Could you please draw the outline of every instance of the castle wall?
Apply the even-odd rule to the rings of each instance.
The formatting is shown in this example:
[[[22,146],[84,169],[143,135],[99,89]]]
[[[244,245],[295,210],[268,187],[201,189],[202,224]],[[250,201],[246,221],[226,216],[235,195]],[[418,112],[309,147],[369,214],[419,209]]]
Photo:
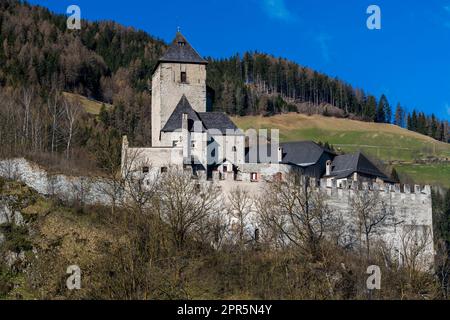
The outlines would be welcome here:
[[[315,179],[310,179],[310,187],[315,189],[325,194],[325,201],[336,217],[341,217],[343,222],[345,231],[344,236],[345,246],[351,246],[360,243],[364,243],[365,239],[359,239],[358,222],[357,214],[352,206],[352,200],[359,193],[368,190],[370,196],[374,193],[378,194],[377,205],[377,210],[385,209],[388,214],[385,219],[374,228],[370,236],[371,245],[379,248],[380,240],[385,251],[393,260],[404,264],[415,254],[420,251],[416,259],[417,267],[427,270],[432,267],[434,260],[434,254],[431,187],[427,186],[390,185],[386,184],[368,183],[360,184],[356,182],[349,184],[345,182],[339,187],[334,180],[332,187],[328,187],[324,178],[319,185],[319,181]],[[264,189],[277,173],[287,174],[292,170],[289,165],[245,164],[241,173],[236,176],[230,172],[221,175],[218,173],[214,174],[211,183],[219,185],[226,200],[230,193],[237,188],[247,191],[255,200],[263,194]],[[255,206],[255,213],[248,227],[253,230],[258,227],[258,219]],[[257,172],[261,173],[259,181],[250,181],[250,172]]]
[[[207,134],[202,132],[191,132],[187,137],[188,141],[186,141],[187,144],[185,152],[185,157],[187,158],[193,156],[206,166],[207,161],[206,144],[206,138]],[[183,134],[182,130],[172,132],[161,132],[161,146],[173,147],[176,140],[176,147],[184,147]]]
[[[229,135],[225,136],[221,135],[212,135],[213,141],[208,146],[208,152],[207,150],[208,160],[208,164],[217,163],[221,163],[225,158],[232,163],[239,166],[245,162],[245,135]],[[214,156],[212,156],[212,151],[215,150]]]
[[[371,193],[378,193],[378,199],[379,209],[384,205],[389,214],[383,222],[378,225],[374,231],[373,237],[373,241],[382,240],[386,246],[386,248],[397,261],[405,263],[406,256],[408,255],[409,246],[424,246],[423,251],[418,259],[422,260],[420,264],[423,266],[432,266],[434,255],[432,209],[432,205],[431,190],[429,186],[423,188],[417,185],[412,187],[407,185],[402,186],[372,183],[363,183],[362,185],[354,182],[351,186],[344,183],[342,187],[337,187],[335,183],[329,188],[324,181],[321,185],[321,191],[325,193],[328,205],[348,223],[357,221],[357,215],[351,205],[352,198],[356,197],[356,193],[362,190],[367,190]],[[356,230],[353,230],[354,234],[349,234],[348,237],[356,237]]]
[[[141,166],[146,166],[158,168],[164,167],[177,166],[183,166],[183,151],[182,147],[169,148],[165,147],[153,147],[149,148],[128,148],[126,152],[128,157],[132,163],[132,167],[127,170],[140,170]],[[123,164],[127,163],[126,159]]]
[[[274,177],[276,175],[281,173],[281,177],[286,174],[290,173],[293,170],[291,166],[283,164],[254,163],[243,163],[239,168],[241,172],[240,179],[238,180],[246,181],[250,181],[250,175],[253,173],[257,173],[258,177],[258,181],[271,181]]]

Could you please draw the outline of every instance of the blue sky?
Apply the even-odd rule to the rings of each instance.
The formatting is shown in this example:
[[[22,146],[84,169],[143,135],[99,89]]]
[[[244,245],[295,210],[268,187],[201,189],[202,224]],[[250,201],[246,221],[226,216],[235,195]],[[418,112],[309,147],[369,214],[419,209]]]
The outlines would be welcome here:
[[[379,97],[384,92],[393,106],[400,102],[410,109],[415,108],[450,120],[450,0],[407,1],[395,0],[314,0],[197,0],[193,1],[171,0],[142,1],[136,0],[119,1],[65,0],[29,0],[34,4],[39,4],[59,13],[64,13],[69,5],[76,4],[81,8],[82,18],[90,20],[113,20],[125,25],[144,30],[150,34],[166,41],[171,41],[178,25],[191,43],[202,55],[220,58],[250,50],[265,52],[284,57],[332,76],[342,79]],[[376,4],[381,8],[382,30],[369,30],[366,26],[366,8],[372,4]]]

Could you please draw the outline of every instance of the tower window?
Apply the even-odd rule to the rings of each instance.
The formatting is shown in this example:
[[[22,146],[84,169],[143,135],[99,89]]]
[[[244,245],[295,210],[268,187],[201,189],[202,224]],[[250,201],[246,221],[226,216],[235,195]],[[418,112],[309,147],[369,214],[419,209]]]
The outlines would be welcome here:
[[[236,146],[233,146],[232,148],[232,152],[237,152],[237,150]]]
[[[187,76],[186,72],[181,72],[181,78],[180,76],[181,80],[181,83],[187,83]]]
[[[179,41],[178,44],[179,47],[184,47],[185,46],[185,42],[181,41]]]
[[[142,169],[142,171],[144,174],[149,173],[149,167],[148,166],[144,166]]]

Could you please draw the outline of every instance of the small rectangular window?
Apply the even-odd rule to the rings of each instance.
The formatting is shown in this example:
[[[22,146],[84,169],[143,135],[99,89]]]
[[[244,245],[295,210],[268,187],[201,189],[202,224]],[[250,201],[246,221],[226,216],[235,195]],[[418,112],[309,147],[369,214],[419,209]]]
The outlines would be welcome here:
[[[167,167],[162,167],[161,169],[161,173],[167,173],[168,169]]]
[[[233,152],[236,152],[237,150],[236,146],[233,146],[232,149]]]
[[[142,171],[145,175],[145,173],[149,173],[149,167],[145,166],[142,168]]]
[[[187,83],[187,76],[186,72],[181,72],[181,83]]]
[[[257,182],[258,180],[258,174],[254,172],[252,173],[251,174],[251,181],[253,182]]]
[[[173,147],[176,147],[177,146],[177,142],[175,139],[172,144]]]
[[[192,141],[191,143],[191,147],[194,148],[195,148],[195,141]]]

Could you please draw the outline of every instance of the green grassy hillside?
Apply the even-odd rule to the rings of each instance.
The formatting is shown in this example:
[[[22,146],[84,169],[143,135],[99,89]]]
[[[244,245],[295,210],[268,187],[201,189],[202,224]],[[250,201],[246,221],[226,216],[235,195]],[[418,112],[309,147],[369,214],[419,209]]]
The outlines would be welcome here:
[[[337,149],[344,152],[351,152],[359,150],[371,156],[377,157],[387,163],[392,163],[401,175],[411,177],[415,182],[423,184],[437,184],[450,188],[450,164],[416,164],[416,162],[434,159],[443,161],[450,160],[450,144],[439,142],[428,137],[393,125],[363,122],[354,120],[325,117],[317,115],[311,116],[293,113],[268,117],[257,116],[235,117],[233,119],[237,126],[245,130],[250,128],[259,129],[279,129],[281,142],[308,140],[328,142]]]

